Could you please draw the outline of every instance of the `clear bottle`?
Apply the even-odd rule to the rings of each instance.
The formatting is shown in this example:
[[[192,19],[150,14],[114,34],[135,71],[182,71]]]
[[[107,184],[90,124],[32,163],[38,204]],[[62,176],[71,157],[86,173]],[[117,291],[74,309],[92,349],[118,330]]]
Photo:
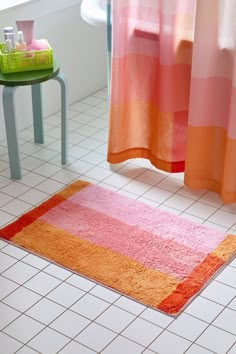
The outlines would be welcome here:
[[[25,51],[27,50],[27,46],[25,41],[24,40],[23,32],[22,31],[18,31],[18,39],[16,43],[15,42],[15,47],[16,51]]]
[[[10,53],[14,52],[14,47],[11,37],[11,33],[6,33],[5,36],[6,39],[4,43],[4,53]]]

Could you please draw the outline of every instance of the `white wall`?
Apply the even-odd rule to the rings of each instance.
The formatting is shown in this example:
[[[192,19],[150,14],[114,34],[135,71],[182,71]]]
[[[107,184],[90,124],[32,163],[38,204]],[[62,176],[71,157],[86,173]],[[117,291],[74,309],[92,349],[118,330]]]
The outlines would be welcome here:
[[[2,28],[11,25],[15,26],[15,19],[35,19],[35,38],[47,38],[53,49],[55,58],[60,62],[61,71],[67,76],[69,87],[69,103],[72,103],[106,86],[106,36],[105,29],[96,28],[89,25],[80,18],[80,0],[33,0],[31,3],[23,5],[4,11],[0,11],[0,23]],[[21,87],[17,89],[15,98],[17,115],[18,131],[28,126],[32,123],[32,115],[30,89],[29,87]],[[43,106],[44,116],[47,116],[59,110],[60,104],[60,98],[59,85],[56,81],[52,80],[42,84],[43,98]],[[2,99],[0,101],[0,140],[5,137],[5,128],[3,116]],[[2,87],[0,87],[0,94],[2,97]]]

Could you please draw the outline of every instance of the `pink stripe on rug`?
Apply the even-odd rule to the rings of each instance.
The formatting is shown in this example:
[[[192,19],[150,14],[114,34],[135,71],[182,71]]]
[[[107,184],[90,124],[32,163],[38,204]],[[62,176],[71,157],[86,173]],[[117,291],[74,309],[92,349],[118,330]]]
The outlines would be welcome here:
[[[137,226],[127,224],[121,221],[96,210],[84,207],[77,204],[71,200],[67,200],[46,213],[40,219],[48,223],[65,230],[71,234],[113,251],[137,261],[149,268],[158,270],[172,275],[180,279],[182,279],[190,273],[193,269],[205,256],[205,254],[192,249],[169,239],[164,240],[159,236]],[[128,214],[129,206],[126,210]]]
[[[84,207],[90,208],[99,211],[128,224],[133,225],[144,230],[149,231],[166,239],[180,242],[187,247],[192,248],[201,252],[207,253],[211,251],[225,238],[226,234],[218,230],[211,229],[185,219],[178,217],[167,212],[163,212],[153,207],[126,197],[117,193],[115,194],[109,190],[105,190],[99,186],[89,185],[89,186],[72,196],[70,200]]]

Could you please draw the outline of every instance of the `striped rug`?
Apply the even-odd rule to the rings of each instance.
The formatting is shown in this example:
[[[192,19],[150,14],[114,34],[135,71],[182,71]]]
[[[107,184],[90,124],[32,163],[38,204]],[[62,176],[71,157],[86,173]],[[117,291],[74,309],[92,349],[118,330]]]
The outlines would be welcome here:
[[[15,221],[0,230],[1,237],[28,250],[100,283],[140,302],[171,315],[177,315],[198,293],[214,275],[234,257],[236,249],[236,237],[183,219],[171,214],[84,181],[76,181],[34,209],[25,214]]]

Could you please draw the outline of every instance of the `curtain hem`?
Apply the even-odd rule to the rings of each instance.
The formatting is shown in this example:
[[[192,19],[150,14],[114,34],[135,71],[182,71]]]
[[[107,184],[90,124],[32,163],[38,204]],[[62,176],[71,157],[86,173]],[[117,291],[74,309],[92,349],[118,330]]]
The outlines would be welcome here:
[[[144,158],[150,160],[153,166],[157,168],[166,172],[174,173],[179,172],[184,172],[185,166],[185,161],[170,162],[156,158],[150,151],[149,149],[141,148],[134,148],[132,149],[131,149],[116,153],[109,153],[108,151],[107,157],[107,161],[110,163],[114,164],[123,162],[129,159],[138,158]]]

